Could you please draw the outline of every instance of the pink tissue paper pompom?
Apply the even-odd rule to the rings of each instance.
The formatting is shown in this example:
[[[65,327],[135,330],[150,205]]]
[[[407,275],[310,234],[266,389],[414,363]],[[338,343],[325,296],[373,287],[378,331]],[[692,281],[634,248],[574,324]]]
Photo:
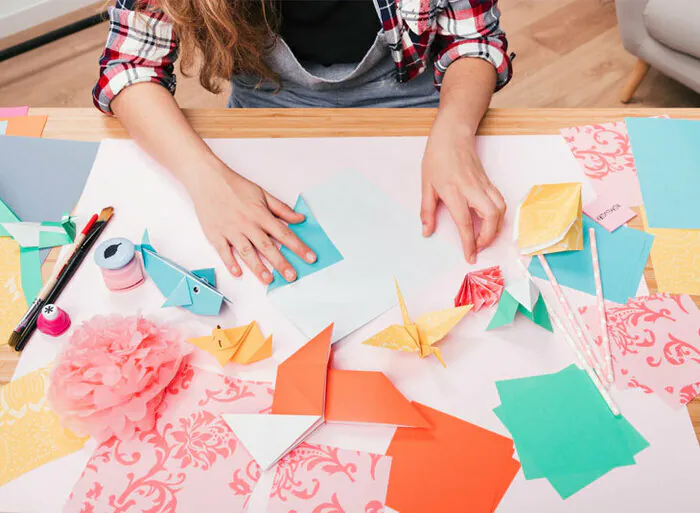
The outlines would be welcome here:
[[[166,388],[180,370],[188,350],[178,332],[170,327],[157,324],[140,316],[128,317],[112,315],[94,317],[76,329],[52,370],[48,398],[49,404],[59,417],[63,425],[81,435],[90,435],[100,444],[113,436],[123,440],[131,439],[138,430],[147,431],[153,428]]]

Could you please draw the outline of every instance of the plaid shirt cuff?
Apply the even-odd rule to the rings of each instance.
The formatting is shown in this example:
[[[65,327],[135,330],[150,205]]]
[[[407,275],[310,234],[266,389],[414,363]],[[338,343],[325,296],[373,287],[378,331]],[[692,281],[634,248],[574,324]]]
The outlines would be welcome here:
[[[151,82],[160,84],[174,94],[176,85],[176,79],[174,73],[174,63],[177,57],[177,43],[172,26],[162,12],[145,12],[137,13],[129,9],[109,8],[110,26],[108,40],[100,61],[100,77],[93,91],[93,102],[98,109],[107,114],[112,114],[110,103],[125,88],[136,83]]]
[[[434,64],[435,80],[435,85],[439,90],[447,68],[455,61],[464,57],[479,58],[491,63],[494,67],[497,73],[496,91],[502,88],[511,80],[513,72],[512,67],[512,57],[507,54],[507,45],[504,33],[502,36],[492,37],[474,40],[467,40],[455,41],[439,54]]]

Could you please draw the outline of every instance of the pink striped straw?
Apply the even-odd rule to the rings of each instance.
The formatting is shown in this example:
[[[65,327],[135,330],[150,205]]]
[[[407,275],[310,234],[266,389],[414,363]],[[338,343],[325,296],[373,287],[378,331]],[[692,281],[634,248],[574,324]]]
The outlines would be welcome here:
[[[603,372],[600,363],[594,354],[591,349],[591,345],[587,342],[582,329],[577,318],[574,316],[573,311],[566,297],[556,279],[544,255],[537,255],[537,256],[552,286],[556,298],[565,315],[571,330],[575,333],[579,343],[579,348],[584,351],[589,363],[601,381],[604,381],[603,376]]]
[[[612,383],[614,379],[609,336],[607,323],[600,268],[596,237],[594,228],[589,228],[589,238],[591,247],[591,251],[597,300],[598,314],[602,338],[601,348],[606,366],[607,380],[608,384]]]
[[[558,313],[548,303],[544,295],[541,296],[550,315],[558,329],[564,334],[567,343],[579,362],[579,365],[584,369],[596,388],[603,398],[613,414],[616,416],[620,416],[620,410],[603,384],[574,341],[569,332],[565,327]],[[521,270],[529,280],[533,279],[527,268],[520,259],[516,259]]]

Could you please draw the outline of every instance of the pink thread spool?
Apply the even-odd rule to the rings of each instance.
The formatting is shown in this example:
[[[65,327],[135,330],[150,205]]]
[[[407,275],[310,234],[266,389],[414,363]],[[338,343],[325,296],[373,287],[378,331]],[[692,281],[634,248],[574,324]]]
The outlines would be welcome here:
[[[70,319],[67,313],[53,304],[45,304],[37,320],[37,329],[44,334],[55,337],[59,336],[65,332],[70,327],[71,323]]]
[[[103,278],[108,289],[112,291],[125,291],[130,290],[138,286],[144,282],[144,273],[140,262],[136,255],[134,244],[126,238],[114,238],[105,241],[98,246],[95,252],[95,261],[101,270]]]

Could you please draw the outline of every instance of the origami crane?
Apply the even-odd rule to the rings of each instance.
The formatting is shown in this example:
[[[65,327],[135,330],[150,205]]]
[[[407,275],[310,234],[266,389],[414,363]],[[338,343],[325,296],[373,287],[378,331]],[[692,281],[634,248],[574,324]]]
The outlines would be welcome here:
[[[223,366],[230,361],[244,365],[252,363],[268,358],[272,355],[272,337],[264,338],[256,320],[247,325],[223,330],[218,324],[212,331],[212,335],[190,339],[186,341],[196,346],[215,356],[220,365]]]
[[[187,270],[156,252],[151,244],[147,231],[145,231],[140,247],[144,268],[166,299],[162,307],[180,306],[198,315],[218,315],[223,301],[227,300],[222,293],[215,288],[216,284],[215,272],[213,268],[195,270],[191,272]]]
[[[345,370],[329,369],[333,325],[330,325],[278,366],[272,407],[269,414],[222,414],[223,418],[243,445],[263,469],[267,470],[286,454],[326,423],[378,424],[399,427],[430,427],[428,423],[413,404],[401,393],[383,373],[376,371]]]
[[[518,208],[515,236],[518,242],[519,251],[522,255],[545,254],[566,251],[583,249],[582,210],[582,188],[580,183],[562,183],[560,184],[543,184],[533,186],[525,199]]]
[[[415,323],[410,319],[405,303],[397,281],[396,288],[402,315],[403,325],[392,325],[364,342],[363,344],[401,351],[414,352],[419,352],[421,359],[432,354],[446,367],[439,349],[433,346],[445,337],[449,332],[464,316],[473,306],[467,305],[424,314],[419,317]]]

